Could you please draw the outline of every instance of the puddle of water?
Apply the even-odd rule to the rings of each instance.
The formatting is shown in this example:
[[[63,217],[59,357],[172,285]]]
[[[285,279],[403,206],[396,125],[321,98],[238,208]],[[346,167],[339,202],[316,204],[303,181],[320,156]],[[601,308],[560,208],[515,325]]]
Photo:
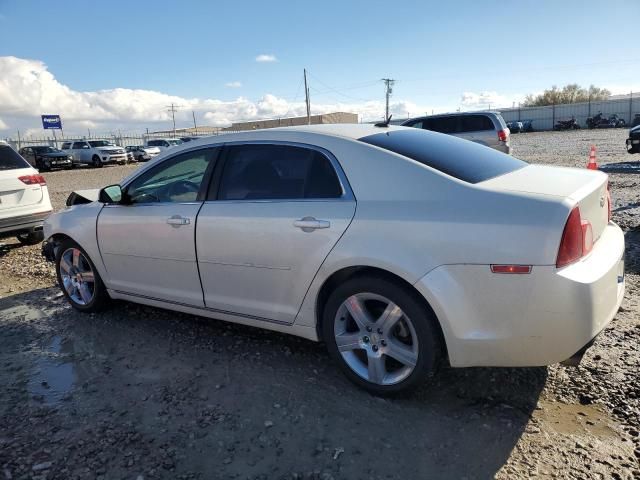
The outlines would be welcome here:
[[[544,402],[538,417],[542,422],[558,433],[566,435],[592,435],[601,438],[618,436],[616,432],[611,425],[611,419],[603,412],[593,405],[567,404],[556,402]]]
[[[56,335],[42,357],[35,362],[33,370],[27,386],[29,394],[33,397],[42,399],[43,403],[50,406],[54,406],[58,404],[63,400],[64,396],[72,390],[76,380],[76,373],[73,364],[61,359],[62,339]]]

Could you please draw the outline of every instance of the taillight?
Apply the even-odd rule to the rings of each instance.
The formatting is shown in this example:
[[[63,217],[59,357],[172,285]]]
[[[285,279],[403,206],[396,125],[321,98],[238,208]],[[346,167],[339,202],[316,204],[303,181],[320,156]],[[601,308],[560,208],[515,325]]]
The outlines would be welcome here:
[[[591,222],[586,221],[582,221],[580,212],[577,205],[571,212],[565,225],[557,257],[556,266],[559,268],[570,264],[580,259],[581,257],[590,252],[593,246],[593,235]]]
[[[607,198],[608,218],[609,223],[612,219],[612,203],[610,187],[608,181],[607,183],[606,190],[607,194]]]
[[[22,176],[18,179],[24,183],[24,184],[29,185],[35,185],[37,184],[42,185],[46,185],[46,181],[44,177],[43,176],[38,174],[33,175]]]
[[[498,136],[499,140],[505,142],[508,140],[509,134],[509,130],[507,129],[503,129],[499,131],[498,132]]]

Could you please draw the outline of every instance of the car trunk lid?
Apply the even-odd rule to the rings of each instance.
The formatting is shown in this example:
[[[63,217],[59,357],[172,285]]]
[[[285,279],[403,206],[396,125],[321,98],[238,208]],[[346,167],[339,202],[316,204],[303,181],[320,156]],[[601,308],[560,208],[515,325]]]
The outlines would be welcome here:
[[[0,170],[0,211],[5,211],[14,208],[32,205],[41,202],[43,198],[43,193],[42,186],[38,184],[33,184],[29,185],[21,181],[20,177],[37,174],[37,172],[31,168],[21,168],[23,169],[4,170]]]
[[[608,176],[602,172],[584,169],[537,165],[528,165],[528,166],[504,175],[485,181],[478,185],[496,190],[511,191],[541,195],[546,195],[565,199],[572,205],[576,203],[580,210],[581,219],[590,223],[592,228],[594,243],[599,238],[608,223],[608,201],[607,188]]]

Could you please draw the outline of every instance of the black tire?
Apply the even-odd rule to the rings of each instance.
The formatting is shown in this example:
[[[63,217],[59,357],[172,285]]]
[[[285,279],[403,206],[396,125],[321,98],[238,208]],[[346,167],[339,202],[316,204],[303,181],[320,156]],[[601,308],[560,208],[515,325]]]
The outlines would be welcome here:
[[[43,231],[37,231],[33,232],[16,235],[17,240],[23,245],[35,245],[41,243],[44,239],[44,235]]]
[[[102,168],[103,164],[99,156],[98,155],[94,155],[92,158],[93,163],[93,167],[98,168]]]
[[[405,392],[422,384],[437,371],[442,355],[441,335],[437,323],[437,319],[431,310],[420,298],[417,293],[393,281],[382,276],[360,276],[350,279],[335,289],[330,295],[325,305],[322,322],[322,334],[327,346],[331,358],[337,363],[349,380],[373,394],[382,396]],[[396,304],[410,320],[418,340],[418,353],[416,363],[411,372],[406,378],[396,383],[385,385],[369,381],[356,373],[347,363],[338,349],[334,327],[337,313],[345,300],[353,295],[366,292],[382,296]],[[382,341],[383,346],[387,345]]]
[[[38,169],[40,171],[49,171],[51,170],[50,165],[49,165],[45,162],[42,160],[36,160],[36,169]]]
[[[91,313],[100,311],[107,307],[111,300],[104,285],[101,278],[89,256],[77,243],[69,238],[61,243],[56,252],[55,264],[57,281],[62,292],[72,307],[79,311],[87,313]],[[90,302],[84,304],[79,304],[71,297],[65,288],[62,278],[60,265],[63,254],[70,249],[79,249],[91,268],[94,276],[94,286],[93,295]]]

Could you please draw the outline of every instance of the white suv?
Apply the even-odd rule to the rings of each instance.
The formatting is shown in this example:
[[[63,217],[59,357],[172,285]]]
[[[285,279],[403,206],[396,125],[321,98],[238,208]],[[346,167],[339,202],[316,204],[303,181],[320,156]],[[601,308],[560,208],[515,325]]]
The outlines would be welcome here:
[[[67,142],[63,143],[62,148],[63,151],[73,156],[73,165],[87,164],[96,167],[101,167],[105,164],[116,163],[126,163],[127,159],[127,155],[124,148],[104,140],[92,140],[88,141],[82,140],[81,141]]]
[[[0,238],[15,236],[21,243],[29,245],[37,244],[43,240],[43,222],[51,212],[52,208],[45,179],[34,168],[6,143],[0,141]]]

